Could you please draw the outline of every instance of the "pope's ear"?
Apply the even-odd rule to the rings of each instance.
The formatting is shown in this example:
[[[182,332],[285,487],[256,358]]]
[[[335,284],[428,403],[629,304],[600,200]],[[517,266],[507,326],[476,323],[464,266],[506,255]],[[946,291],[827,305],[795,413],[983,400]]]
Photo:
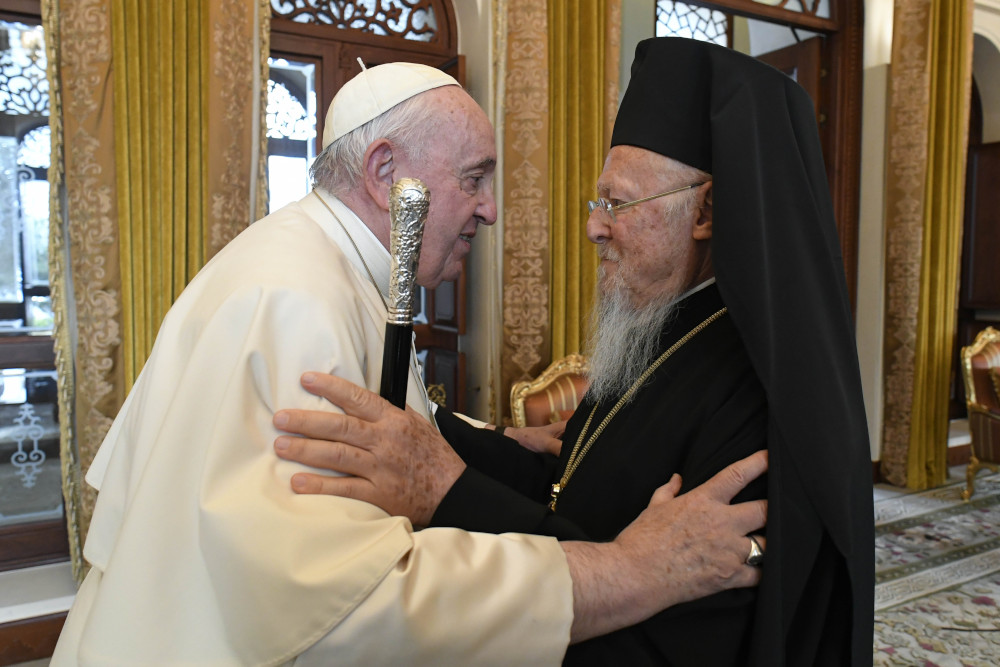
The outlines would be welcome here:
[[[383,138],[377,140],[370,144],[365,153],[363,164],[363,177],[366,190],[371,198],[381,209],[389,210],[389,192],[393,182],[394,175],[393,150],[389,141]]]
[[[693,240],[709,240],[712,236],[712,222],[713,218],[712,195],[712,182],[710,181],[698,188],[697,193],[699,209],[698,210],[698,217],[693,226],[692,233]]]

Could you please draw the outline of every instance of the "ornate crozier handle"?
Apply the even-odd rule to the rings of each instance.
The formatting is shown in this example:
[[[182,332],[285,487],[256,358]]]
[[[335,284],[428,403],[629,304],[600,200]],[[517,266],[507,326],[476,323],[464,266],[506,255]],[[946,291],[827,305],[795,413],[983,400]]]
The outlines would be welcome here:
[[[430,200],[430,192],[420,180],[412,178],[403,178],[393,184],[390,190],[389,207],[391,221],[390,242],[391,265],[388,310],[380,395],[402,409],[405,405],[413,320],[413,305],[415,300],[416,278],[421,243]]]

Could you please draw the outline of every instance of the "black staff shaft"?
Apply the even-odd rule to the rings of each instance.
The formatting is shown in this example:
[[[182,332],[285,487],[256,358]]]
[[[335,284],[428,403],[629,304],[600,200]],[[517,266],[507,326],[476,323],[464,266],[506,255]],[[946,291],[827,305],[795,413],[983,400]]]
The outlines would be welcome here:
[[[412,335],[412,325],[396,324],[391,322],[386,324],[383,361],[380,388],[380,395],[398,408],[405,409],[406,396],[408,383],[409,365]]]

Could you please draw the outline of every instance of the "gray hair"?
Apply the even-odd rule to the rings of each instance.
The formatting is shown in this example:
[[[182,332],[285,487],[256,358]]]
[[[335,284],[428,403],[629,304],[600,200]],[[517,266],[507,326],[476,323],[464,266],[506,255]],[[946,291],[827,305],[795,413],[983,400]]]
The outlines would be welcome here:
[[[433,125],[434,111],[432,107],[432,96],[421,93],[402,102],[365,124],[347,133],[332,143],[318,155],[310,169],[310,174],[314,186],[339,196],[357,186],[362,180],[365,152],[374,141],[384,138],[393,143],[395,150],[403,150],[412,161],[421,161],[426,147],[426,136]]]
[[[712,175],[704,171],[671,158],[667,158],[670,162],[671,173],[677,176],[677,184],[694,183],[702,183],[712,181]],[[688,215],[696,208],[697,200],[696,189],[692,189],[679,194],[680,196],[668,198],[665,208],[665,216],[669,219],[676,215]]]

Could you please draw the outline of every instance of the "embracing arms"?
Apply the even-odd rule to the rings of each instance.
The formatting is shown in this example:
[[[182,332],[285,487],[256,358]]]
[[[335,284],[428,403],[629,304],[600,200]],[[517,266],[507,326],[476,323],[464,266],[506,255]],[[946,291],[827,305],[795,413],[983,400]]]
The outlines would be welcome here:
[[[571,641],[579,641],[640,622],[664,608],[731,588],[753,586],[759,582],[760,569],[746,565],[747,534],[759,530],[765,522],[766,500],[730,505],[733,495],[766,470],[766,454],[759,453],[724,469],[706,484],[678,497],[680,478],[676,476],[655,494],[647,509],[611,543],[561,542],[573,580],[574,612]],[[340,406],[346,414],[296,410],[279,411],[274,418],[277,428],[305,437],[280,436],[275,443],[277,455],[316,467],[337,470],[350,476],[338,477],[309,473],[297,473],[291,481],[296,492],[337,495],[371,502],[393,515],[407,516],[417,526],[427,525],[438,503],[466,467],[433,426],[414,414],[396,409],[374,394],[336,377],[310,372],[302,378],[306,389]]]

